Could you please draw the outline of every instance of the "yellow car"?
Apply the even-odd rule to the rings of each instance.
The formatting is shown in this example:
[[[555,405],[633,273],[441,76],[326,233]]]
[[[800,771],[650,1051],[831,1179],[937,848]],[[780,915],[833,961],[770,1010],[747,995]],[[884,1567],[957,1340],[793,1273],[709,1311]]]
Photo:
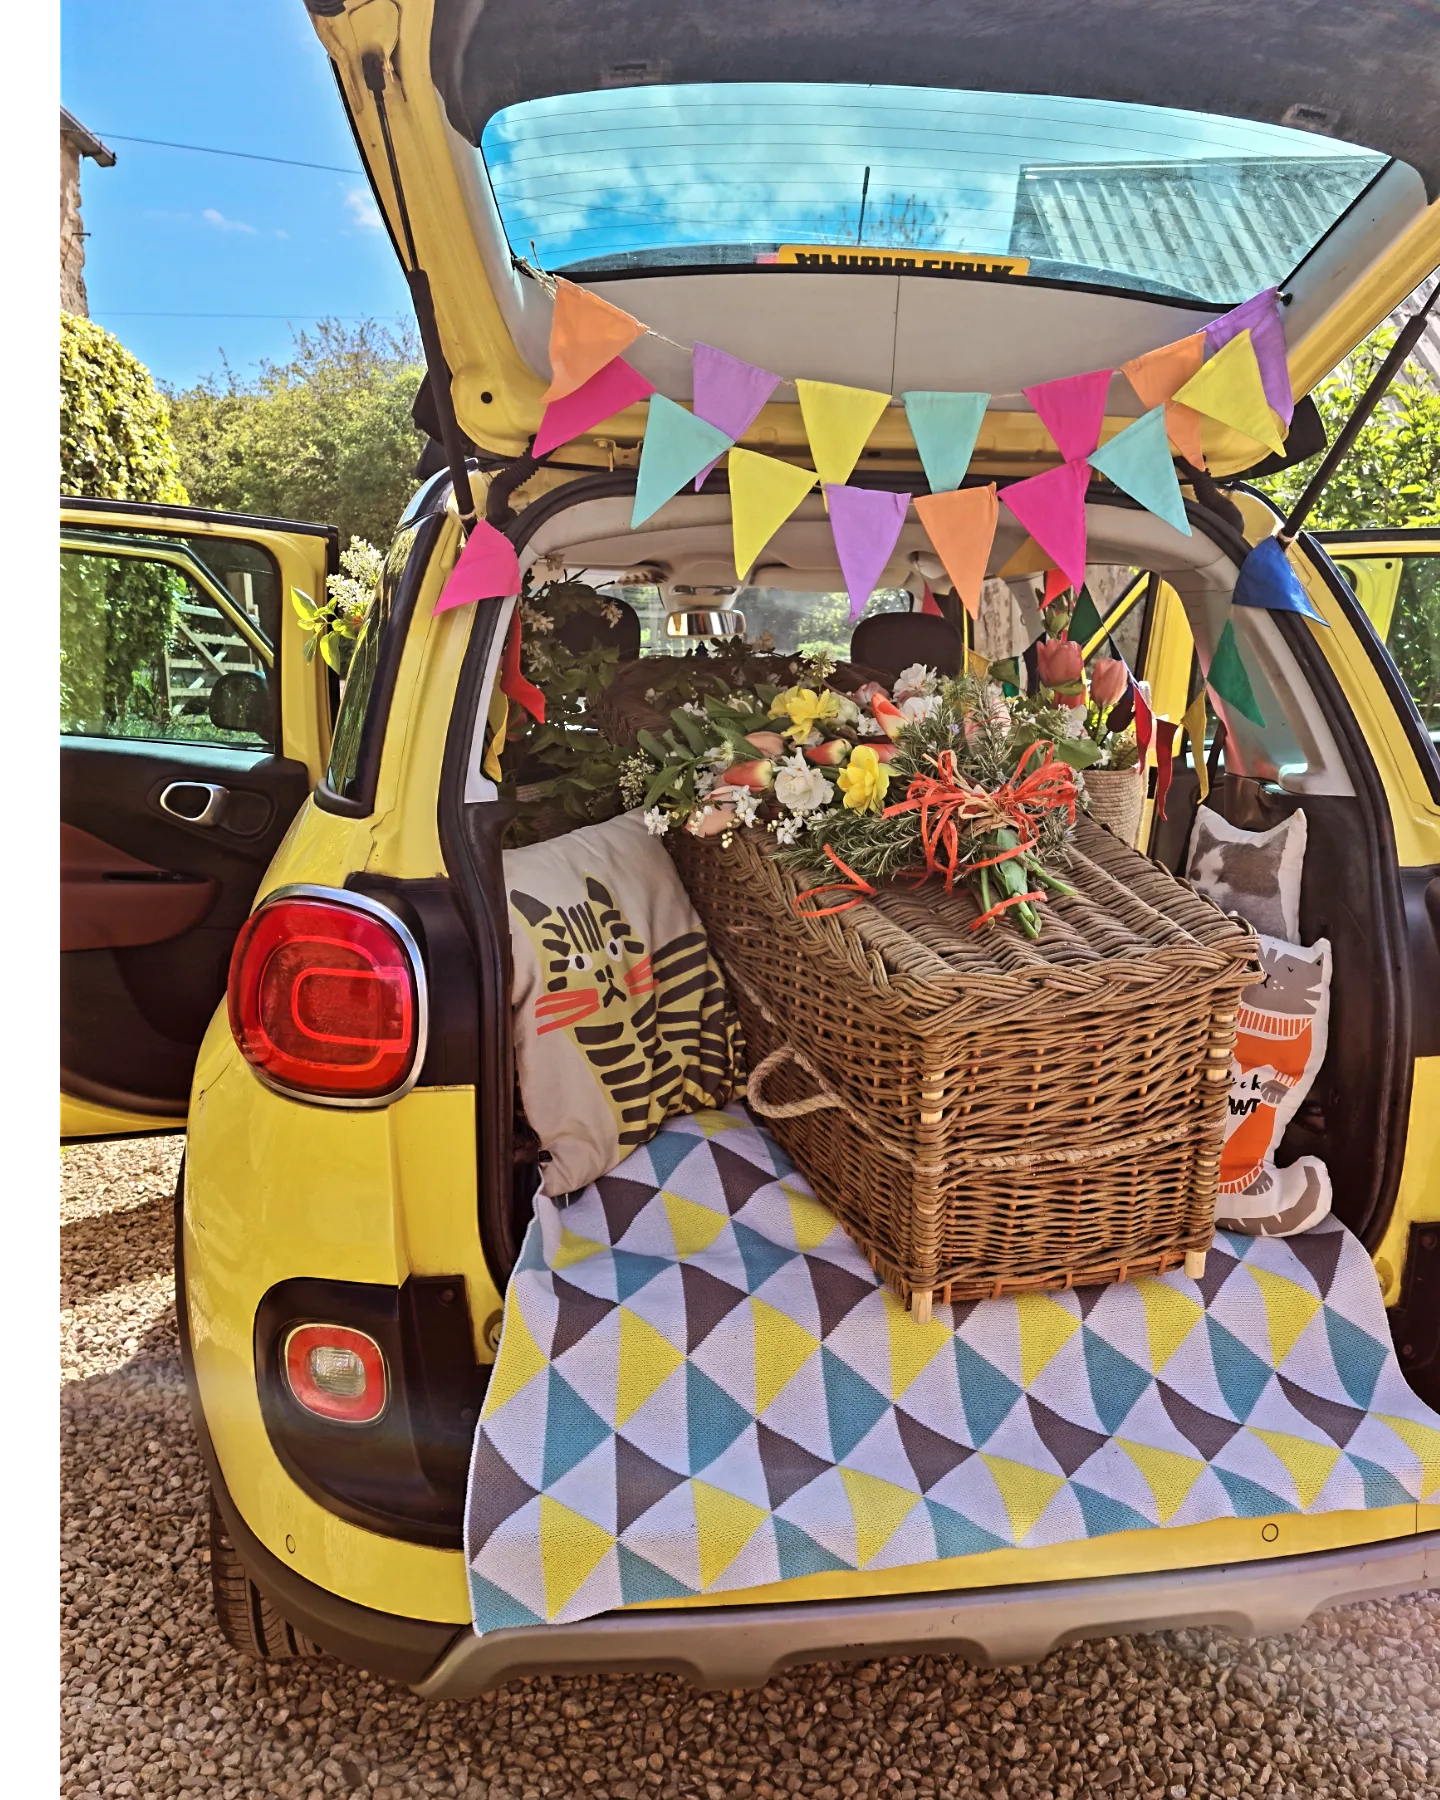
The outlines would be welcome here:
[[[535,1183],[517,1128],[501,839],[511,812],[486,768],[498,667],[516,599],[434,610],[464,542],[455,475],[538,581],[574,574],[627,597],[659,655],[733,603],[794,648],[840,584],[818,495],[804,502],[735,603],[727,486],[716,479],[629,529],[646,406],[632,403],[537,461],[552,300],[544,273],[565,275],[653,328],[626,355],[661,394],[689,399],[689,344],[701,339],[763,368],[873,389],[986,393],[972,472],[1002,482],[1055,465],[1056,451],[1019,390],[1179,340],[1268,285],[1281,288],[1288,372],[1302,397],[1440,264],[1440,125],[1425,84],[1440,44],[1423,8],[1357,52],[1349,8],[1262,9],[803,6],[598,8],[563,0],[306,0],[414,299],[427,353],[433,472],[398,523],[372,616],[339,692],[290,598],[321,595],[337,546],[324,528],[143,505],[64,503],[62,610],[63,1096],[67,1137],[187,1129],[175,1249],[187,1377],[214,1498],[211,1570],[220,1622],[233,1645],[270,1658],[326,1651],[438,1697],[478,1693],[522,1671],[669,1668],[732,1687],[807,1658],[945,1649],[1012,1664],[1074,1637],[1214,1620],[1261,1632],[1293,1627],[1321,1605],[1440,1581],[1437,1483],[1351,1511],[1281,1510],[867,1570],[804,1574],[732,1595],[648,1600],[583,1620],[474,1632],[462,1532],[470,1454]],[[1339,1217],[1370,1253],[1406,1376],[1440,1405],[1440,762],[1435,747],[1440,611],[1395,534],[1298,541],[1289,560],[1320,619],[1251,610],[1236,627],[1271,726],[1206,733],[1210,804],[1250,828],[1304,813],[1310,840],[1303,924],[1335,947],[1331,1051],[1292,1144],[1327,1159]],[[1099,483],[1089,493],[1090,564],[1111,576],[1102,627],[1151,686],[1156,714],[1178,722],[1192,699],[1196,626],[1227,606],[1241,558],[1276,522],[1256,490],[1195,479],[1186,536]],[[869,486],[925,491],[904,410],[892,404],[869,435],[859,470]],[[1162,819],[1148,801],[1141,845],[1178,867],[1203,771],[1180,763]],[[778,387],[740,440],[779,458],[808,459],[794,388]],[[880,584],[893,608],[919,595],[925,541],[910,527]],[[1204,445],[1220,482],[1266,465],[1254,441],[1220,429]],[[1045,565],[1002,529],[990,573],[1013,582]],[[1314,407],[1299,402],[1288,453],[1314,453]]]

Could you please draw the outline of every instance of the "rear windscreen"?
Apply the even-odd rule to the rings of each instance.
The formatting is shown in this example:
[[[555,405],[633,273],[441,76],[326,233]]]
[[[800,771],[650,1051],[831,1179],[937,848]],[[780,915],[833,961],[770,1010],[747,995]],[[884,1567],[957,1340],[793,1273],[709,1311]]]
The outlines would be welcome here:
[[[1007,259],[987,272],[1087,283],[1229,306],[1286,279],[1387,163],[1378,153],[1284,127],[1128,103],[922,88],[788,83],[735,83],[620,88],[524,101],[495,113],[483,131],[481,151],[513,254],[565,273],[812,262],[817,249],[844,252],[830,266],[880,267],[882,252],[918,252],[934,273],[973,273],[977,258]]]

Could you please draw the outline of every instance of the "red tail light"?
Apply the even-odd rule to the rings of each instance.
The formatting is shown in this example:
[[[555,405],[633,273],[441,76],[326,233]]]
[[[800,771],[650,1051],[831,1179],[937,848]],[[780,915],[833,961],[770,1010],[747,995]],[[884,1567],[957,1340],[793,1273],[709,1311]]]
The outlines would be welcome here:
[[[342,1105],[374,1105],[396,1098],[413,1081],[424,1053],[426,1004],[422,963],[413,937],[394,915],[365,897],[331,890],[281,889],[249,918],[236,943],[229,970],[228,1003],[231,1029],[241,1053],[267,1084],[301,1097]]]
[[[286,1381],[296,1401],[312,1413],[344,1424],[370,1424],[382,1417],[389,1393],[383,1352],[373,1338],[360,1331],[338,1325],[308,1324],[292,1328],[285,1340],[283,1358]]]

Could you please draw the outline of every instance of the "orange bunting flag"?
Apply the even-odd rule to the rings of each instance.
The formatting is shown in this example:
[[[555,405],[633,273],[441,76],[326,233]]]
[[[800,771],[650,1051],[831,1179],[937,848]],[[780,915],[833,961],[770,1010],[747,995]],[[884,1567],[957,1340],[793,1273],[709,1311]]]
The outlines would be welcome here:
[[[548,404],[573,393],[644,334],[646,327],[627,313],[585,289],[562,279],[557,285],[549,344],[552,379],[543,399]]]
[[[982,586],[998,518],[997,487],[992,483],[982,487],[964,488],[915,497],[915,508],[934,548],[952,581],[954,590],[972,618],[978,616]]]
[[[1202,366],[1207,335],[1201,331],[1151,351],[1122,365],[1121,369],[1147,410],[1164,403],[1166,407],[1166,433],[1173,448],[1196,468],[1204,468],[1199,414],[1190,407],[1173,401],[1172,397]]]

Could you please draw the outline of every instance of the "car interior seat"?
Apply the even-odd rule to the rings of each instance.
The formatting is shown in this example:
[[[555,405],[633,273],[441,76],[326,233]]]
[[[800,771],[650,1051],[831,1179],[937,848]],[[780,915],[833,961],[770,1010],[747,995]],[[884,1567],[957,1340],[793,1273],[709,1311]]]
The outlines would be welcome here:
[[[931,614],[909,613],[886,613],[864,619],[857,625],[851,639],[850,660],[887,674],[892,680],[904,669],[918,661],[949,677],[959,674],[964,664],[964,643],[958,630],[947,619]]]

